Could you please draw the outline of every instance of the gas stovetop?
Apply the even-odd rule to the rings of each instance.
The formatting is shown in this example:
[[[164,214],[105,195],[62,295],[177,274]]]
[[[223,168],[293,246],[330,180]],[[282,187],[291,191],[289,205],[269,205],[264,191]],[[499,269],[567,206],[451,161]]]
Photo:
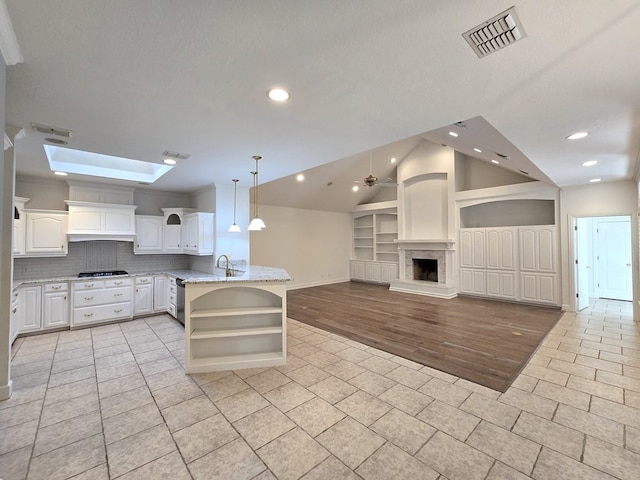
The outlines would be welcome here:
[[[90,277],[105,277],[117,275],[125,275],[129,273],[123,270],[110,270],[108,271],[81,272],[78,275],[79,278]]]

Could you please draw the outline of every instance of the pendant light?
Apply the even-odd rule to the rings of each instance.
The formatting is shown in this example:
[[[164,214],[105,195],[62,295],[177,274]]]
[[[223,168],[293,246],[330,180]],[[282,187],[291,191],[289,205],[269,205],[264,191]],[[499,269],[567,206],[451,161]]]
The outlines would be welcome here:
[[[236,220],[237,189],[237,185],[238,179],[233,179],[234,185],[234,194],[233,215],[233,224],[229,227],[228,232],[240,232],[241,230],[239,226],[237,225]]]
[[[254,217],[251,221],[248,227],[248,231],[259,231],[267,227],[266,226],[262,219],[259,218],[258,213],[258,162],[262,157],[254,154],[253,158],[256,164],[255,171],[250,172],[252,173],[254,180]]]

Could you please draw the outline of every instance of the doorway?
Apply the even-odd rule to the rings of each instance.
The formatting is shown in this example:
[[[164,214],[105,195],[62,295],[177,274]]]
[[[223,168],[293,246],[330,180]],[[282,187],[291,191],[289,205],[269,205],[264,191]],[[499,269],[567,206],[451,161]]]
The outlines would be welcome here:
[[[576,310],[580,311],[589,306],[593,299],[610,299],[622,301],[632,301],[631,220],[629,216],[609,216],[605,217],[573,218],[574,236],[574,282],[576,293]]]

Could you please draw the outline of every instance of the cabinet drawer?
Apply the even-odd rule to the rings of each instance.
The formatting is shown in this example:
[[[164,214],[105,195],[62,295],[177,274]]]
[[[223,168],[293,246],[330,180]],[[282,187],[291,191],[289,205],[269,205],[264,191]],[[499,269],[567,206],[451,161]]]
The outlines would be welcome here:
[[[177,317],[177,312],[176,307],[174,303],[170,303],[168,307],[168,313],[174,317]]]
[[[131,301],[132,296],[130,287],[122,287],[120,288],[114,288],[104,289],[97,291],[84,291],[74,292],[73,297],[73,308],[106,304],[117,302]]]
[[[177,303],[176,299],[177,300],[176,294],[172,293],[170,293],[169,296],[169,303],[174,305]]]
[[[130,286],[133,284],[131,278],[114,278],[116,279],[111,279],[105,280],[105,287],[109,288],[114,287],[121,287]]]
[[[171,278],[169,279],[170,283],[169,286],[169,290],[170,294],[176,295],[177,293],[177,287],[175,283],[175,279]]]
[[[45,284],[44,287],[44,292],[46,293],[57,292],[64,292],[68,291],[68,284],[69,283],[65,282],[63,283],[59,283]]]
[[[104,280],[86,280],[84,281],[78,281],[74,283],[74,290],[91,290],[100,289],[104,288],[105,284]]]
[[[79,325],[99,322],[119,319],[131,317],[131,302],[126,302],[122,303],[116,303],[105,305],[77,308],[73,308],[72,325]]]
[[[149,276],[145,276],[143,277],[136,277],[135,280],[135,284],[137,285],[152,284],[153,282],[153,277]]]

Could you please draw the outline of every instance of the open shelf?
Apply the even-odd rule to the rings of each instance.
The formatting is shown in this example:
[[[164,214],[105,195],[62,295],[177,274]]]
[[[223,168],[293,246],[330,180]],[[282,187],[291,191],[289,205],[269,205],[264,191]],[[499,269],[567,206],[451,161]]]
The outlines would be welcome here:
[[[282,307],[234,307],[230,308],[218,308],[200,309],[191,311],[191,319],[200,318],[231,316],[236,316],[257,315],[277,313],[282,313]]]
[[[231,337],[257,335],[282,334],[282,327],[262,327],[256,328],[254,327],[245,329],[241,328],[220,330],[200,329],[195,329],[191,331],[190,338],[192,340],[227,337]]]

